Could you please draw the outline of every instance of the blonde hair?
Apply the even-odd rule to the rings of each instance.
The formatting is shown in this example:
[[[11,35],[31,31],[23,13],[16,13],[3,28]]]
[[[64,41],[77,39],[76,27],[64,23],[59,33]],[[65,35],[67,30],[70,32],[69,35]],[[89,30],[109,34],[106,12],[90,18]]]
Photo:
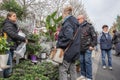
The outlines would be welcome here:
[[[66,6],[63,11],[63,13],[68,14],[72,14],[72,11],[73,9],[71,5],[67,6]]]
[[[11,17],[13,14],[17,14],[14,12],[10,12],[7,14],[7,18]]]

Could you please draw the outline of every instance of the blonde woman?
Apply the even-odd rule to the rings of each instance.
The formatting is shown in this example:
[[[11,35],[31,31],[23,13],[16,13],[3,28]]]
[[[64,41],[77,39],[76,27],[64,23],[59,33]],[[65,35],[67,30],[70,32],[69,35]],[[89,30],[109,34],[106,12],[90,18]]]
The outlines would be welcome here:
[[[76,18],[72,16],[72,7],[70,6],[68,6],[64,8],[63,13],[63,21],[61,30],[59,34],[57,44],[57,48],[62,48],[64,50],[66,49],[71,41],[73,41],[70,47],[69,48],[64,54],[64,59],[62,64],[59,64],[59,80],[69,80],[67,79],[68,77],[68,72],[70,72],[70,80],[76,80],[77,75],[76,72],[75,60],[76,60],[78,56],[79,59],[79,54],[80,50],[79,52],[80,44],[80,37],[78,34],[74,40],[73,39],[73,37],[75,33],[78,28],[79,24]],[[78,33],[80,33],[79,31]]]

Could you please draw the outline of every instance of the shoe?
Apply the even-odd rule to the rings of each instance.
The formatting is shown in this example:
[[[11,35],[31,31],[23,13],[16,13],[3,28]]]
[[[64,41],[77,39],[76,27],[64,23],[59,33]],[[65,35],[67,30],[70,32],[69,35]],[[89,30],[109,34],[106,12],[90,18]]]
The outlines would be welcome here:
[[[110,70],[112,70],[112,67],[109,67]]]
[[[86,80],[84,76],[81,76],[76,79],[78,80]]]
[[[103,66],[103,69],[106,69],[106,66]]]

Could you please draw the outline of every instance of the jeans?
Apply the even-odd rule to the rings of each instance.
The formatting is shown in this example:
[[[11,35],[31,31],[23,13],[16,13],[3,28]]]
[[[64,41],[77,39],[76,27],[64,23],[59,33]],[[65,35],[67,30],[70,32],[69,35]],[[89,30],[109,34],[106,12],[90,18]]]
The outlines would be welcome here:
[[[81,75],[87,78],[92,79],[92,62],[91,57],[92,51],[88,50],[84,51],[86,52],[80,54],[80,63],[81,71]]]
[[[75,63],[76,62],[68,62],[64,60],[62,64],[59,65],[59,80],[68,80],[68,70],[70,73],[70,80],[76,80],[77,76],[76,68]]]
[[[5,69],[3,73],[4,77],[8,77],[12,72],[12,65],[13,55],[13,51],[8,51],[5,53],[9,54],[7,65],[11,66],[9,67],[11,68]]]
[[[101,50],[102,54],[101,56],[102,58],[102,66],[106,66],[105,57],[106,59],[106,55],[107,53],[108,61],[108,66],[111,67],[112,67],[112,57],[111,50]]]

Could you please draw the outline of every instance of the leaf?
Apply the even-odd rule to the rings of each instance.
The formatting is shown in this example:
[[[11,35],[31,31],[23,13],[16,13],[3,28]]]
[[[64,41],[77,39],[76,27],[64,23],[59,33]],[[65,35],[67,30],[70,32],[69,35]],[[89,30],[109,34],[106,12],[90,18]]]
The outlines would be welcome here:
[[[60,22],[62,20],[62,16],[61,16],[56,19],[56,23]]]
[[[19,5],[16,1],[17,0],[11,0],[7,1],[3,1],[5,2],[3,4],[2,2],[1,9],[4,10],[16,12],[18,19],[22,20],[20,19],[22,19],[22,15],[25,15],[23,14],[24,12],[24,8]]]
[[[46,22],[46,27],[47,31],[50,31],[48,33],[50,34],[46,34],[51,38],[51,41],[54,41],[54,33],[56,30],[56,28],[58,24],[62,19],[62,16],[61,16],[57,18],[56,17],[57,11],[53,12],[52,14],[47,16],[46,20],[45,24]]]
[[[54,19],[57,13],[57,11],[56,11],[51,14],[51,18]]]
[[[5,51],[9,50],[9,45],[5,38],[4,37],[0,37],[0,54],[5,54]]]

